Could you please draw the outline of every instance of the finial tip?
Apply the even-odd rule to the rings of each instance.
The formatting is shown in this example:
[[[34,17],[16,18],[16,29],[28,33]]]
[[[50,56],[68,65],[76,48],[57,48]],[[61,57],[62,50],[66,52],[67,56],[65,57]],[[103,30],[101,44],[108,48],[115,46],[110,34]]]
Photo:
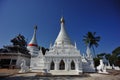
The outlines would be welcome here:
[[[61,17],[61,23],[62,23],[66,22],[64,21],[64,17]]]
[[[37,30],[37,25],[35,25],[34,28],[35,29]]]

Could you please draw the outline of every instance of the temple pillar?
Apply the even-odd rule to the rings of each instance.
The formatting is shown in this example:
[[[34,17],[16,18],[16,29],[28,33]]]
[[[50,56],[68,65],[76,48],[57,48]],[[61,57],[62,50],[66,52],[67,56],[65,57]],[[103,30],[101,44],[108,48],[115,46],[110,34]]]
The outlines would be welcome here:
[[[66,61],[65,64],[65,70],[68,70],[68,65]]]
[[[71,66],[69,61],[68,64],[68,70],[71,70]]]
[[[50,70],[50,63],[47,63],[47,68],[49,72]]]
[[[59,70],[59,63],[55,62],[55,70]]]
[[[70,62],[65,62],[65,70],[67,71],[71,70]]]
[[[75,63],[75,70],[77,70],[78,72],[79,68],[79,63]]]

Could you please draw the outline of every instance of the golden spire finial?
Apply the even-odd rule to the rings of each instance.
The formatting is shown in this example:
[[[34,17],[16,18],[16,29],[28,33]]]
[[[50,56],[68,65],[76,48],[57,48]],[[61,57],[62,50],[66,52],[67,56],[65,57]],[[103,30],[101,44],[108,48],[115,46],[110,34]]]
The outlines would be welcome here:
[[[64,23],[65,23],[64,17],[61,17],[61,21],[59,22]]]
[[[37,30],[37,25],[34,25],[34,29]]]

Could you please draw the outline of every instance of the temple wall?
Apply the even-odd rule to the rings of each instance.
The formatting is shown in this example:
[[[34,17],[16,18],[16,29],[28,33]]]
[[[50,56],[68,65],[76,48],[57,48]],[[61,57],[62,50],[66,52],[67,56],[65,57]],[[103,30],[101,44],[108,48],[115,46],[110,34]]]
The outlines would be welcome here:
[[[60,64],[61,60],[63,60],[65,65],[65,69],[63,69],[67,71],[72,70],[71,67],[71,62],[73,61],[75,65],[75,69],[73,70],[79,71],[77,72],[82,71],[82,62],[80,57],[59,57],[61,56],[57,57],[50,56],[48,57],[47,55],[46,59],[45,64],[46,62],[46,67],[48,70],[49,72],[52,61],[54,64],[54,70],[60,70]]]

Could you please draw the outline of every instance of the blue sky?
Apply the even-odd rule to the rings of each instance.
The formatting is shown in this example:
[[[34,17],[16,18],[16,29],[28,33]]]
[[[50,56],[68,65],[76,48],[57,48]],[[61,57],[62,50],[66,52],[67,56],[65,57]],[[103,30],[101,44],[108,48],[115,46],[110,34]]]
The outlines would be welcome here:
[[[10,39],[14,38],[18,33],[22,34],[27,38],[29,43],[33,33],[33,27],[36,23],[38,26],[37,35],[37,39],[39,46],[49,47],[50,42],[54,43],[55,40],[59,32],[60,28],[60,19],[62,15],[64,16],[65,20],[65,27],[72,41],[74,42],[76,41],[78,49],[80,49],[81,53],[84,53],[86,48],[82,40],[84,35],[89,31],[98,33],[95,35],[97,35],[101,36],[101,40],[97,49],[96,47],[96,53],[103,53],[101,52],[111,53],[116,47],[120,46],[120,28],[119,30],[120,24],[120,0],[0,0],[0,47],[11,44]]]

